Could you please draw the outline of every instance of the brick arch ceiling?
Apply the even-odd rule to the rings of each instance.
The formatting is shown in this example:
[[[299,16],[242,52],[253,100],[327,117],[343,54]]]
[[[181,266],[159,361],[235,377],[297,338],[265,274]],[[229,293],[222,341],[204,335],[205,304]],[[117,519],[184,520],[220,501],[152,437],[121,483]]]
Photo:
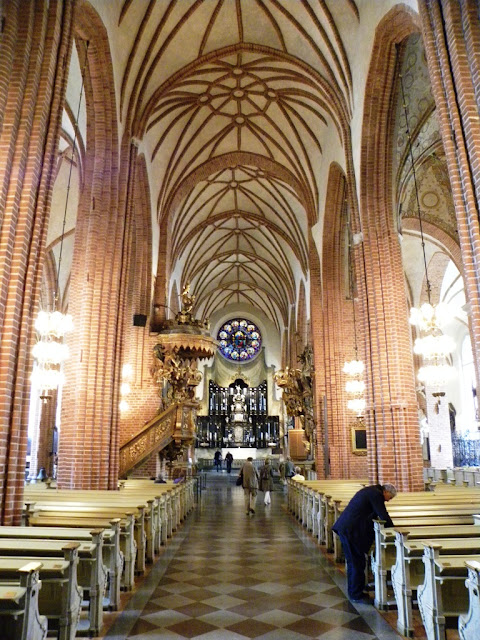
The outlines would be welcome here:
[[[121,68],[117,70],[120,116],[127,130],[144,142],[150,166],[152,198],[159,221],[167,214],[169,263],[183,282],[191,282],[197,298],[197,312],[207,315],[220,305],[242,302],[265,310],[278,327],[287,324],[289,304],[295,303],[295,277],[307,277],[307,228],[318,217],[325,133],[336,136],[340,146],[346,142],[353,103],[353,81],[344,41],[347,21],[358,27],[359,13],[355,0],[340,0],[334,3],[269,0],[209,0],[137,2],[124,0],[103,15],[113,33]],[[189,174],[218,159],[216,167],[179,198],[177,192]],[[229,160],[233,153],[263,158],[283,171],[264,172],[260,163],[233,164]],[[291,181],[285,180],[283,174],[293,176]]]

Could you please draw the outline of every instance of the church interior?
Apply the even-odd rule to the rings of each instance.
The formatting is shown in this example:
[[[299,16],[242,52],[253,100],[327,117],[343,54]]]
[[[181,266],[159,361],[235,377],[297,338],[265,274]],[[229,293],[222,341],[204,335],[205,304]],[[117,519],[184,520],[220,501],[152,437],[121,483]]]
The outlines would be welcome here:
[[[477,396],[480,367],[480,12],[477,0],[8,0],[0,4],[0,531],[27,524],[77,526],[110,529],[109,521],[119,517],[124,568],[109,567],[110,609],[133,607],[143,548],[155,597],[162,612],[176,610],[167,623],[149,620],[153,599],[141,603],[142,616],[127,628],[121,616],[103,615],[101,600],[89,586],[90,638],[239,638],[361,640],[411,635],[411,620],[390,623],[380,577],[375,584],[375,619],[354,610],[344,597],[344,575],[318,552],[317,541],[341,561],[337,542],[320,531],[322,495],[338,493],[339,505],[359,486],[392,483],[400,494],[391,503],[394,522],[430,527],[430,505],[438,526],[480,528],[480,493],[480,413]],[[480,551],[464,544],[465,598],[452,636],[435,617],[431,629],[415,603],[416,635],[429,639],[478,638],[461,615],[480,616]],[[272,507],[247,520],[233,480],[250,456],[258,470],[268,458],[277,473]],[[133,509],[137,494],[154,501],[169,486],[164,519],[129,544],[120,493]],[[218,591],[174,606],[172,598],[199,588],[207,564],[237,562],[242,580],[217,582]],[[291,588],[293,566],[299,569],[298,600],[282,600],[282,616],[247,609],[259,592],[275,597],[274,581]],[[256,575],[242,554],[244,536],[265,548]],[[452,490],[457,488],[451,509],[419,502],[425,494]],[[265,579],[277,556],[275,516],[286,560],[280,575]],[[41,640],[47,628],[22,625],[29,640]],[[286,462],[291,462],[306,484],[285,480]],[[94,517],[81,511],[88,495],[99,496]],[[59,639],[74,640],[76,625],[60,623]],[[233,561],[222,542],[230,535],[238,542]],[[53,496],[69,500],[55,511]],[[392,603],[399,592],[388,582]],[[215,540],[216,555],[203,539]],[[4,553],[0,547],[0,591]]]

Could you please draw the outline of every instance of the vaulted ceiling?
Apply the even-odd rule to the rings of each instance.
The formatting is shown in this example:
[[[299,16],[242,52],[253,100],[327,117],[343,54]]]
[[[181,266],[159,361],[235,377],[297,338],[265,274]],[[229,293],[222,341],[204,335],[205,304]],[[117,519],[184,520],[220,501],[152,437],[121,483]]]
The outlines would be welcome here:
[[[396,2],[392,0],[160,0],[80,0],[95,7],[106,30],[111,57],[120,131],[135,139],[147,162],[155,243],[153,257],[167,255],[168,275],[165,296],[189,283],[196,298],[195,314],[208,316],[231,305],[263,311],[280,331],[289,324],[292,308],[297,308],[300,285],[304,282],[309,317],[309,254],[313,236],[320,250],[327,181],[331,162],[338,162],[348,174],[346,157],[351,151],[354,164],[361,137],[364,83],[368,71],[375,26]],[[421,37],[413,35],[406,42],[402,65],[423,218],[456,240],[456,224]],[[392,119],[392,163],[396,222],[400,230],[410,230],[418,212],[408,150],[403,101],[398,97]],[[82,179],[82,149],[87,145],[85,108],[77,109],[82,57],[73,53],[61,150],[71,156],[72,139],[77,135],[79,183]],[[66,228],[73,245],[74,215],[69,214]],[[49,241],[53,250],[59,243],[53,236]],[[79,128],[73,125],[79,112]]]
[[[114,3],[93,2],[109,32],[122,124],[143,144],[149,165],[153,209],[159,223],[167,223],[171,269],[178,275],[179,288],[189,281],[197,298],[197,312],[209,315],[217,308],[235,302],[262,309],[278,327],[287,324],[300,279],[308,281],[307,228],[317,221],[321,191],[322,165],[325,143],[342,147],[352,112],[353,97],[352,74],[344,41],[348,31],[344,25],[359,23],[359,9],[353,0],[307,2],[276,0],[124,0]]]

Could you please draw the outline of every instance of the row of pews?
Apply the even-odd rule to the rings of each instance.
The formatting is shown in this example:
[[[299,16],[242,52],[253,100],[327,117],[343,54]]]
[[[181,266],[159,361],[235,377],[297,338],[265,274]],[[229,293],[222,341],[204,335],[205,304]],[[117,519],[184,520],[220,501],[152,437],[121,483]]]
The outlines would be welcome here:
[[[188,479],[178,484],[156,484],[150,480],[136,479],[123,481],[118,491],[53,490],[43,483],[25,486],[23,526],[16,527],[0,526],[0,639],[5,640],[43,640],[51,629],[57,630],[59,640],[74,640],[77,635],[99,636],[105,610],[119,609],[121,592],[132,590],[136,577],[144,574],[147,564],[153,562],[194,506],[195,479]]]
[[[371,551],[371,564],[375,594],[374,605],[381,610],[397,608],[397,629],[402,635],[412,637],[414,633],[413,606],[418,604],[427,640],[446,640],[446,627],[453,623],[457,626],[461,640],[478,640],[480,624],[480,514],[480,488],[436,483],[432,492],[400,493],[385,505],[396,527],[386,529],[383,522],[375,522],[375,545]],[[289,480],[288,485],[288,508],[300,523],[310,531],[327,552],[333,553],[335,561],[340,562],[343,558],[340,541],[330,528],[354,494],[369,482],[361,481],[320,480],[300,482]]]
[[[424,481],[426,487],[433,486],[438,482],[460,486],[467,486],[478,487],[480,484],[480,467],[462,467],[458,468],[448,468],[444,469],[432,468],[424,468]]]

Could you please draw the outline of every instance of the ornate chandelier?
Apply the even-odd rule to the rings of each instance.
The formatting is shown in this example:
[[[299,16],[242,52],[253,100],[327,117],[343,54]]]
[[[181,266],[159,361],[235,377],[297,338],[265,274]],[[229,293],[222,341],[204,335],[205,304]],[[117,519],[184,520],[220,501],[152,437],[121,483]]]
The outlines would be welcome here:
[[[354,289],[355,277],[352,255],[352,249],[353,241],[350,223],[345,200],[345,205],[344,214],[347,218],[348,238],[348,258],[349,272],[350,296],[353,306],[353,314],[355,359],[345,362],[342,371],[346,374],[347,378],[345,389],[347,393],[350,397],[347,402],[347,408],[355,413],[357,417],[361,417],[365,409],[365,401],[364,397],[365,387],[365,383],[363,377],[365,366],[363,361],[358,359],[358,350],[356,326],[355,301]]]
[[[62,369],[62,365],[69,356],[68,346],[63,342],[65,335],[73,330],[73,320],[71,315],[62,313],[56,309],[59,297],[61,268],[65,230],[71,181],[78,127],[76,125],[72,148],[72,155],[67,186],[58,264],[55,282],[55,289],[53,297],[53,311],[40,310],[34,324],[37,335],[37,341],[32,350],[32,354],[35,360],[31,380],[38,388],[47,391],[56,389],[64,384],[65,378]],[[79,123],[80,111],[84,86],[84,75],[88,57],[85,54],[85,64],[82,71],[82,80],[77,112],[76,123]],[[88,41],[86,47],[86,54],[88,53]]]
[[[424,267],[428,302],[423,304],[419,308],[411,307],[409,322],[419,329],[420,336],[416,338],[414,345],[414,353],[422,357],[425,364],[419,370],[417,376],[419,381],[431,388],[443,387],[451,380],[455,373],[454,368],[449,364],[447,359],[455,349],[455,343],[453,339],[442,332],[442,328],[448,322],[452,315],[447,305],[442,303],[431,305],[431,285],[428,277],[428,273],[417,179],[413,154],[407,107],[404,90],[403,78],[400,74],[400,79],[405,119],[406,132],[417,206],[417,210],[423,254]]]
[[[62,369],[62,364],[69,356],[69,350],[67,345],[63,343],[64,336],[73,330],[73,323],[71,315],[66,315],[56,311],[50,312],[40,311],[35,322],[35,328],[39,339],[31,351],[36,361],[32,375],[32,381],[40,388],[46,391],[53,390],[64,384],[65,379]]]

